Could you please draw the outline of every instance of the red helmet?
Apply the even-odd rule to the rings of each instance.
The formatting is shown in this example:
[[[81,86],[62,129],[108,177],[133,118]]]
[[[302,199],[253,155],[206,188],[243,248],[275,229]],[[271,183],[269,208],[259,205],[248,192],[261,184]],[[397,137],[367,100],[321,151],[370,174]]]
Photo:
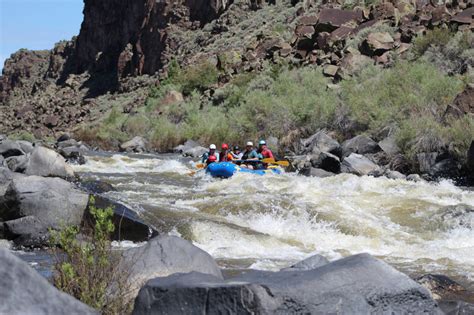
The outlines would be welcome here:
[[[210,155],[207,160],[207,162],[216,162],[217,160],[216,156],[214,155]]]
[[[228,150],[229,148],[228,144],[224,143],[223,145],[222,143],[222,149],[224,150]]]

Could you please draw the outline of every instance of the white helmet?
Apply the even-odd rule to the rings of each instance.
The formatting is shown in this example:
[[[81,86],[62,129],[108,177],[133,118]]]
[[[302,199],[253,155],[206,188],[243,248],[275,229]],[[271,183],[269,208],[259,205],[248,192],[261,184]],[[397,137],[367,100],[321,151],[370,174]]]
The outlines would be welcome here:
[[[248,146],[253,146],[253,142],[249,141],[245,144]]]
[[[215,150],[217,148],[215,144],[211,144],[209,147],[209,149],[212,149],[210,150],[214,149]]]

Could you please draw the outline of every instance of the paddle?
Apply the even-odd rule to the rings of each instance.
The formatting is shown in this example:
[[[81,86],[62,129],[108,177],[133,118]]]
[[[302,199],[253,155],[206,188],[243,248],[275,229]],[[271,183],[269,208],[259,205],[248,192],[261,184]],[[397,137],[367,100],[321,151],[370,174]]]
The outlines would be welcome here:
[[[280,166],[287,167],[289,166],[289,162],[287,161],[276,161],[272,158],[268,158],[261,160],[261,162],[269,164],[275,164]]]

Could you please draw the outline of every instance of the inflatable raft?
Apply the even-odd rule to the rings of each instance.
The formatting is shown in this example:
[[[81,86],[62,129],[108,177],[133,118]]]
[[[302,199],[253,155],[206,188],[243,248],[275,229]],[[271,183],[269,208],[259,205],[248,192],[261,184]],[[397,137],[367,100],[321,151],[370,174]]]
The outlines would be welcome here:
[[[241,167],[233,163],[227,162],[221,162],[217,163],[212,163],[206,167],[206,172],[214,177],[224,178],[228,178],[232,176],[238,172],[249,173],[259,175],[263,175],[271,173],[274,174],[281,174],[282,170],[278,167],[270,167],[267,169],[257,170],[253,170]]]

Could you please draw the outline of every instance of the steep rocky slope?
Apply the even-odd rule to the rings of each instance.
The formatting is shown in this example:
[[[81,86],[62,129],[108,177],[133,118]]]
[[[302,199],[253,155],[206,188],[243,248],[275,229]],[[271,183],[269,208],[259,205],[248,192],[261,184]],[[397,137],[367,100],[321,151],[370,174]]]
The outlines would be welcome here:
[[[412,1],[404,0],[385,1],[368,7],[357,6],[341,1],[326,1],[322,4],[318,1],[265,1],[231,0],[141,1],[85,0],[84,19],[78,38],[59,43],[50,51],[19,51],[6,61],[0,83],[0,119],[4,122],[0,127],[0,132],[28,131],[39,137],[55,134],[59,131],[70,130],[79,124],[96,120],[117,103],[122,104],[125,111],[144,104],[150,87],[159,84],[160,79],[166,78],[170,60],[176,60],[183,66],[209,60],[219,71],[219,84],[226,84],[235,74],[260,70],[265,62],[276,63],[282,62],[297,65],[316,64],[322,66],[325,74],[337,81],[351,75],[352,71],[368,62],[389,66],[394,59],[407,54],[416,36],[436,27],[449,27],[461,32],[470,32],[473,28],[472,16],[474,8],[469,0],[463,0],[446,4],[425,0]],[[468,59],[455,70],[464,73],[473,66]]]

